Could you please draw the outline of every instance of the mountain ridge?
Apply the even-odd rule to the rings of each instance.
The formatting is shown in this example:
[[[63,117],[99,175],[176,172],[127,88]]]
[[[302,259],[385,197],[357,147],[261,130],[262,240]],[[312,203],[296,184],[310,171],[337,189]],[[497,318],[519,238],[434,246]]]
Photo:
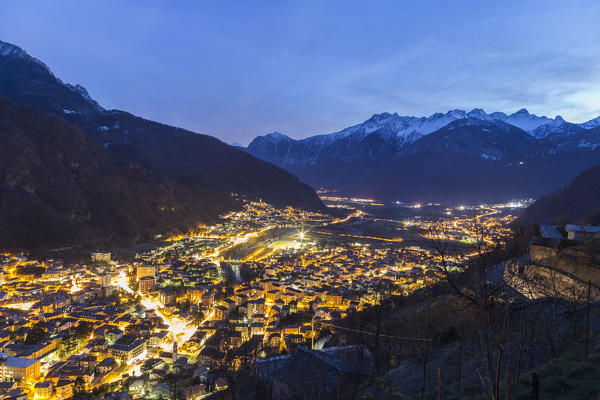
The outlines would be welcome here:
[[[443,127],[456,120],[465,118],[504,122],[524,130],[537,138],[541,138],[556,132],[568,132],[570,128],[574,132],[586,129],[590,129],[600,126],[600,117],[579,124],[567,122],[559,115],[553,118],[531,114],[525,107],[509,115],[502,112],[486,113],[482,108],[476,108],[468,112],[458,109],[450,110],[445,113],[435,113],[427,117],[401,116],[396,113],[390,113],[386,112],[375,114],[363,122],[333,133],[313,135],[300,139],[294,139],[280,132],[275,132],[257,137],[253,140],[261,140],[276,141],[282,138],[286,140],[298,142],[330,142],[344,138],[362,129],[363,135],[371,133],[380,129],[394,126],[388,122],[393,119],[396,128],[395,134],[403,137],[412,136],[414,140],[431,133]],[[246,148],[251,148],[252,143]]]
[[[80,129],[58,117],[0,96],[0,152],[3,156],[0,165],[0,243],[3,249],[31,250],[48,250],[54,247],[71,246],[108,246],[142,240],[153,240],[156,234],[183,233],[200,221],[214,221],[218,214],[211,211],[240,207],[232,197],[206,189],[184,187],[167,178],[153,175],[141,165],[116,159]]]
[[[17,46],[0,41],[0,117],[6,124],[3,134],[8,146],[12,140],[21,141],[37,158],[30,154],[19,154],[18,147],[6,147],[1,150],[5,160],[0,173],[2,180],[0,223],[4,231],[0,238],[0,247],[24,249],[71,246],[126,245],[170,232],[182,233],[200,224],[213,222],[224,212],[239,207],[239,199],[263,200],[279,207],[292,206],[309,210],[327,211],[313,189],[288,172],[266,161],[256,158],[240,148],[229,146],[216,138],[144,119],[124,111],[103,109],[89,94],[83,86],[65,83],[54,75],[46,65]],[[86,162],[79,162],[81,175],[97,181],[97,188],[82,178],[74,184],[70,177],[70,170],[54,159],[57,153],[76,158],[79,151]],[[27,168],[41,158],[51,161],[47,171],[38,166],[33,172]],[[33,185],[14,187],[15,179],[30,180]],[[30,187],[38,187],[43,196],[28,192]],[[12,170],[11,164],[22,165],[22,172]],[[28,126],[27,118],[40,123]],[[68,194],[62,199],[56,197],[61,191]],[[69,142],[80,145],[76,151]],[[107,204],[99,204],[95,198],[102,199]],[[39,233],[31,229],[40,225]],[[19,219],[33,222],[20,224]],[[56,177],[50,172],[56,167]],[[28,209],[19,205],[28,204]]]
[[[421,201],[503,201],[521,197],[537,197],[553,191],[566,184],[579,172],[600,161],[600,128],[583,128],[595,123],[571,124],[558,115],[554,119],[536,116],[523,109],[509,115],[498,112],[487,114],[481,108],[470,111],[452,110],[444,114],[436,113],[427,118],[405,117],[388,113],[376,114],[364,122],[328,135],[319,135],[297,140],[279,133],[260,136],[254,139],[246,149],[250,153],[287,169],[315,187],[323,187],[349,195],[372,196],[382,200]],[[440,180],[440,174],[446,174],[448,179]],[[525,130],[514,124],[530,129]]]
[[[314,190],[289,173],[239,149],[228,145],[213,137],[141,118],[122,110],[106,110],[94,101],[83,86],[67,84],[56,77],[44,63],[29,55],[18,46],[0,41],[0,94],[20,103],[57,115],[80,128],[97,141],[108,151],[121,159],[139,163],[153,173],[168,177],[183,185],[198,185],[226,193],[237,193],[249,199],[262,199],[277,206],[292,206],[317,210],[325,209]]]

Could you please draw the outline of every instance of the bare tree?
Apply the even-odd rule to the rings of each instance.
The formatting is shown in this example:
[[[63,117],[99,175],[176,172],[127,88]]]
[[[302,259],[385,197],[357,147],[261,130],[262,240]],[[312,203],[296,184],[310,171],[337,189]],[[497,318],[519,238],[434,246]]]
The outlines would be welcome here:
[[[491,399],[495,400],[499,398],[501,375],[503,360],[507,344],[510,339],[508,333],[511,327],[510,303],[504,296],[501,289],[503,285],[493,282],[495,271],[498,267],[489,253],[489,232],[485,225],[481,223],[479,216],[475,215],[471,220],[472,226],[470,231],[473,241],[473,246],[467,252],[462,254],[458,252],[450,233],[445,231],[443,225],[434,223],[430,232],[430,243],[434,253],[433,264],[438,272],[456,294],[464,300],[473,311],[475,327],[478,335],[483,353],[485,377],[481,377]]]

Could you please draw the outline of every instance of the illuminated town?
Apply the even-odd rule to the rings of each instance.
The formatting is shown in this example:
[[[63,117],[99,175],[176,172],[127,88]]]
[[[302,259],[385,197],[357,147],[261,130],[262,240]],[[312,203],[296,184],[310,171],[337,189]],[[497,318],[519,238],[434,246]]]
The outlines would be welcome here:
[[[263,202],[247,202],[242,210],[224,215],[217,225],[200,227],[188,236],[173,237],[125,257],[98,250],[85,265],[66,265],[59,260],[35,260],[21,254],[2,254],[0,278],[0,311],[4,327],[0,332],[2,393],[17,391],[32,399],[59,399],[71,397],[79,387],[96,394],[121,391],[134,398],[168,398],[176,386],[185,387],[185,399],[197,399],[226,388],[229,382],[221,367],[239,366],[243,362],[240,349],[255,349],[257,359],[289,354],[300,345],[318,350],[340,320],[377,302],[378,285],[383,281],[391,282],[394,294],[405,294],[439,279],[430,262],[437,256],[429,244],[440,237],[456,243],[456,257],[467,257],[468,244],[481,238],[486,244],[501,241],[509,232],[507,226],[514,218],[510,211],[525,204],[446,208],[436,204],[391,207],[410,211],[412,216],[395,219],[374,216],[372,209],[385,206],[369,199],[322,198],[330,206],[345,209],[345,216],[335,217],[291,208],[277,209]]]

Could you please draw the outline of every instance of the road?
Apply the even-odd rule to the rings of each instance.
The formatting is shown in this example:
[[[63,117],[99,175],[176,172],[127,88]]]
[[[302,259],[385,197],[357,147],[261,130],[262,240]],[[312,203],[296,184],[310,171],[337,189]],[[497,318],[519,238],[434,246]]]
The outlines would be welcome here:
[[[181,341],[183,343],[189,339],[194,334],[197,329],[197,327],[192,326],[187,322],[178,318],[170,318],[164,314],[159,309],[161,305],[157,300],[153,300],[148,297],[143,295],[141,292],[132,290],[128,284],[129,280],[124,271],[121,271],[117,277],[113,280],[113,284],[121,288],[128,293],[132,295],[139,295],[141,299],[140,303],[145,309],[154,311],[163,321],[168,327],[168,331],[172,333],[175,340]]]

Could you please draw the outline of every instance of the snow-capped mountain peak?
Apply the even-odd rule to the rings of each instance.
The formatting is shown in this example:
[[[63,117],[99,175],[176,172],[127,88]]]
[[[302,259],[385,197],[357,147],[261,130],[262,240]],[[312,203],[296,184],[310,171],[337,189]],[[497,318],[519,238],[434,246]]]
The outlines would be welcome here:
[[[293,140],[293,139],[286,135],[276,131],[271,133],[270,133],[263,136],[261,137],[271,143],[278,143],[284,141],[288,141]]]
[[[486,113],[482,108],[475,108],[468,112],[460,109],[451,109],[444,113],[438,112],[425,117],[402,116],[397,113],[385,112],[373,115],[363,122],[333,133],[317,135],[297,140],[276,132],[256,138],[248,147],[248,151],[260,157],[285,165],[316,164],[325,159],[349,160],[358,158],[367,159],[375,159],[389,157],[399,157],[429,135],[443,128],[448,132],[465,132],[464,128],[476,135],[467,140],[481,141],[488,137],[494,136],[495,140],[504,141],[522,137],[524,131],[534,138],[543,139],[553,134],[552,140],[560,140],[560,135],[574,135],[594,126],[600,126],[600,117],[580,125],[567,122],[559,115],[553,118],[532,114],[525,107],[509,115],[502,112]],[[500,157],[499,153],[487,149],[485,154]],[[506,132],[507,138],[500,140],[497,135]]]
[[[534,114],[532,114],[527,110],[523,108],[512,114],[506,117],[503,121],[526,131],[531,132],[537,128],[541,126],[549,123],[553,121],[553,120],[545,116],[539,117]]]
[[[504,121],[508,116],[508,115],[502,112],[493,112],[489,114],[489,116],[495,119],[501,120]]]
[[[78,96],[64,96],[64,91],[60,93],[57,92],[52,95],[58,98],[69,98],[69,102],[65,100],[63,104],[53,104],[51,111],[66,114],[78,114],[84,112],[101,112],[105,111],[88,93],[86,89],[82,86],[77,84],[73,85],[65,83],[55,76],[45,63],[31,56],[24,50],[18,46],[6,42],[0,41],[0,61],[10,69],[17,69],[21,71],[25,74],[35,75],[35,78],[30,80],[32,85],[39,85],[52,87],[56,90],[62,91],[64,89],[74,93]],[[40,89],[28,89],[34,92]]]
[[[476,108],[467,113],[468,116],[472,118],[487,119],[489,118],[488,114],[486,114],[484,110],[479,108]]]
[[[51,75],[54,76],[46,64],[39,60],[31,56],[24,50],[18,46],[6,42],[0,41],[0,57],[18,59],[24,59],[32,62],[38,65],[45,71]]]
[[[581,127],[585,129],[592,129],[597,127],[600,126],[600,116],[578,125]]]
[[[5,57],[23,57],[26,53],[19,47],[15,45],[8,43],[0,41],[0,56]]]
[[[350,140],[355,143],[363,141],[368,136],[375,134],[386,140],[392,140],[407,144],[438,130],[457,120],[481,120],[495,123],[512,125],[525,131],[536,137],[544,137],[550,133],[559,132],[563,129],[565,133],[577,132],[577,126],[566,122],[561,116],[557,116],[553,119],[545,116],[538,116],[523,108],[509,115],[501,112],[486,113],[482,108],[475,108],[468,112],[460,109],[453,109],[443,113],[438,112],[426,117],[401,116],[397,113],[385,112],[373,115],[364,122],[331,134],[312,136],[300,141],[310,143],[312,148],[321,148],[341,140]],[[597,123],[600,125],[600,118]]]
[[[511,115],[521,115],[530,117],[532,116],[527,109],[523,108],[521,109],[520,109]]]

